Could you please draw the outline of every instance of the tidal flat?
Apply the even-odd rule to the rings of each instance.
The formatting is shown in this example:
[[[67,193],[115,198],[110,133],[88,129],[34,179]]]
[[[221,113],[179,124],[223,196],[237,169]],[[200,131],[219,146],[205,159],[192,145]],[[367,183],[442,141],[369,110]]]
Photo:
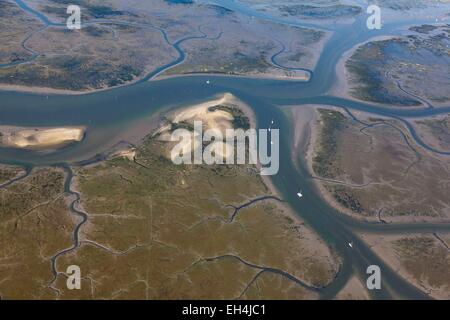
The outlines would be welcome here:
[[[450,115],[441,116],[419,119],[414,119],[413,123],[420,137],[428,144],[434,148],[438,150],[450,150]]]
[[[63,170],[54,168],[37,168],[12,184],[0,188],[1,205],[0,210],[0,268],[1,279],[0,290],[2,299],[53,299],[56,295],[50,284],[53,277],[52,258],[55,254],[71,246],[72,242],[72,231],[78,220],[71,215],[68,204],[70,200],[64,191],[64,183],[66,176]],[[17,174],[20,168],[14,167],[2,168],[3,175],[8,171],[10,177]]]
[[[378,235],[380,234],[361,235],[362,239],[370,245],[378,255],[384,259],[391,267],[396,269],[402,276],[410,281],[436,299],[448,299],[450,296],[450,257],[449,252],[450,236],[446,233],[442,234],[438,233],[428,234],[422,234],[418,233],[406,235]]]
[[[312,127],[315,132],[315,140],[310,146],[309,165],[317,184],[326,198],[343,212],[357,218],[385,223],[432,221],[449,221],[448,210],[450,203],[445,188],[440,187],[448,184],[448,158],[431,153],[415,143],[404,124],[394,119],[380,117],[375,118],[361,112],[349,114],[337,108],[323,108],[316,106],[316,120]]]
[[[346,74],[346,79],[348,88],[350,96],[360,100],[382,104],[388,107],[436,107],[445,106],[450,101],[449,90],[450,83],[447,76],[450,71],[450,59],[449,40],[450,30],[448,25],[433,26],[429,25],[411,26],[403,35],[380,40],[370,41],[357,47],[345,63],[346,71],[342,70],[342,74]]]
[[[135,299],[315,299],[336,275],[340,264],[339,259],[333,252],[291,209],[270,186],[265,183],[253,165],[217,165],[213,166],[175,165],[166,156],[169,145],[150,132],[131,154],[113,153],[108,159],[86,167],[73,167],[73,178],[58,168],[34,169],[28,176],[0,191],[8,205],[0,215],[9,244],[2,259],[18,262],[13,275],[8,271],[0,286],[2,297],[20,298],[31,297],[27,292],[32,292],[32,298]],[[67,266],[77,264],[83,271],[82,290],[69,291],[66,286]],[[17,278],[30,275],[23,269],[38,262],[40,267],[35,269],[32,282]],[[24,236],[36,228],[40,230],[34,246],[30,246]],[[25,201],[14,191],[28,186],[22,196],[31,188],[36,196],[30,197]],[[86,214],[86,219],[83,223],[73,210]],[[52,237],[48,236],[47,228],[57,228]],[[170,111],[175,116],[186,111]],[[27,250],[21,254],[19,249],[25,246]],[[248,117],[241,110],[239,117]],[[6,168],[13,175],[15,168]],[[79,201],[74,200],[74,194],[79,195]],[[13,285],[21,280],[21,287]],[[70,186],[62,188],[69,180]]]
[[[1,125],[31,127],[87,126],[86,139],[52,152],[0,148],[0,190],[7,209],[3,212],[5,236],[1,253],[0,298],[94,298],[138,299],[162,298],[349,299],[428,299],[445,297],[446,276],[440,283],[428,269],[442,270],[447,264],[442,246],[448,241],[448,151],[445,117],[450,109],[447,103],[438,96],[445,96],[446,76],[425,64],[429,60],[443,66],[441,58],[446,56],[445,20],[450,9],[442,1],[414,1],[413,7],[404,2],[382,1],[383,29],[367,32],[365,9],[369,1],[283,1],[282,15],[273,7],[281,4],[265,1],[79,1],[85,16],[82,31],[62,32],[65,29],[64,10],[67,0],[0,0],[0,3],[12,4],[22,18],[6,14],[5,22],[14,25],[35,22],[30,29],[18,30],[17,37],[7,29],[0,30],[7,42],[0,73],[4,75],[1,88],[18,92],[1,91]],[[260,178],[258,166],[174,166],[169,159],[170,146],[167,141],[155,139],[154,130],[169,125],[165,133],[180,127],[192,130],[192,120],[198,116],[214,125],[280,129],[280,173],[267,179]],[[335,68],[340,59],[369,43],[393,40],[383,57],[396,57],[395,70],[401,73],[384,75],[397,82],[389,92],[400,104],[387,104],[350,97],[345,90],[329,91],[344,71]],[[440,239],[398,242],[394,245],[399,264],[395,264],[368,242],[366,235],[374,235],[380,243],[390,236],[405,238],[413,234],[432,239],[435,231]],[[432,77],[433,88],[422,92],[417,86],[420,80],[401,76],[414,71],[414,61],[423,54],[424,78]],[[367,290],[365,287],[367,263],[381,266],[383,283],[381,290]],[[67,291],[67,267],[72,264],[81,265],[82,291]],[[249,106],[253,114],[222,101],[210,105],[210,102],[227,91]],[[174,121],[180,111],[208,101],[203,111]],[[405,53],[412,68],[401,68]],[[360,6],[363,10],[356,14],[351,7]],[[422,263],[414,259],[417,256],[432,264]],[[19,60],[9,54],[17,49]],[[67,38],[74,46],[61,42]],[[26,94],[25,89],[40,94]]]
[[[162,76],[198,73],[210,73],[298,80],[306,81],[310,79],[309,69],[314,67],[318,51],[322,48],[329,33],[309,28],[303,28],[258,21],[249,24],[244,14],[232,11],[222,14],[221,7],[195,3],[171,3],[163,0],[153,1],[151,5],[135,2],[131,5],[127,2],[118,0],[102,1],[81,1],[79,4],[83,13],[83,28],[79,30],[67,30],[65,23],[65,2],[49,0],[28,1],[20,4],[40,15],[29,15],[17,7],[13,0],[2,0],[0,10],[5,26],[0,32],[8,39],[8,46],[2,46],[0,54],[0,86],[7,90],[56,92],[61,93],[84,93],[122,86]],[[21,25],[37,26],[10,37],[12,26]],[[160,11],[166,12],[165,19],[160,16]]]

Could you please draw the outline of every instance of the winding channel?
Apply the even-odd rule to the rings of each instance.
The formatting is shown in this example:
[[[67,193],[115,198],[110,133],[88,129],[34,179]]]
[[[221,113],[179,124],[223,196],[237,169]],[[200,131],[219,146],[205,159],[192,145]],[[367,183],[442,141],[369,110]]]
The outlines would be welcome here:
[[[53,278],[48,286],[56,291],[59,296],[59,292],[53,285],[57,279],[58,275],[57,266],[57,259],[62,256],[75,250],[80,247],[80,237],[79,233],[81,228],[88,220],[88,215],[84,212],[76,208],[79,203],[81,198],[79,193],[71,189],[71,185],[73,177],[73,172],[69,165],[63,164],[59,165],[64,169],[66,175],[66,179],[64,185],[64,192],[70,196],[74,197],[74,200],[71,202],[69,207],[72,214],[74,214],[79,222],[75,226],[72,237],[73,241],[73,245],[70,247],[62,250],[58,252],[50,258],[51,265],[51,269],[53,276]]]
[[[402,23],[386,24],[382,30],[371,32],[364,31],[365,17],[360,15],[352,25],[336,26],[336,30],[326,44],[314,71],[303,69],[313,75],[308,82],[252,79],[243,77],[203,75],[184,76],[155,81],[148,81],[164,71],[184,61],[186,55],[181,44],[191,39],[212,39],[200,30],[201,35],[195,35],[170,43],[164,30],[149,25],[145,27],[158,29],[166,40],[179,54],[172,62],[149,73],[141,80],[131,85],[95,93],[73,96],[53,95],[49,98],[42,95],[0,91],[0,119],[4,124],[28,126],[87,125],[90,135],[82,142],[52,154],[48,154],[0,148],[0,163],[24,165],[28,174],[32,167],[50,165],[62,167],[66,173],[65,192],[75,198],[70,206],[72,213],[80,219],[73,233],[73,246],[55,254],[52,258],[52,269],[55,280],[57,275],[57,258],[80,247],[79,231],[89,216],[76,208],[81,196],[70,187],[73,176],[70,165],[91,158],[102,151],[103,144],[109,141],[108,137],[130,128],[138,121],[168,106],[175,107],[206,100],[218,94],[229,92],[235,95],[252,107],[257,119],[258,127],[264,128],[274,121],[272,128],[280,128],[280,169],[278,174],[271,179],[287,203],[338,253],[342,263],[339,273],[329,286],[320,289],[321,299],[332,299],[355,273],[361,279],[366,279],[366,267],[376,263],[382,270],[382,289],[369,292],[374,299],[429,299],[428,295],[406,281],[387,265],[358,237],[357,232],[374,232],[382,234],[413,233],[418,232],[433,233],[450,231],[450,224],[416,223],[396,224],[370,223],[353,219],[338,212],[327,204],[318,194],[303,158],[299,154],[297,159],[292,159],[291,154],[293,131],[292,124],[279,106],[291,106],[305,104],[324,104],[394,118],[403,122],[416,143],[430,151],[445,155],[450,155],[447,151],[433,149],[420,139],[408,119],[450,113],[450,107],[414,109],[390,108],[327,95],[336,80],[335,68],[342,55],[354,46],[378,35],[392,34]],[[22,9],[33,15],[47,26],[61,26],[52,22],[43,14],[28,7],[23,0],[14,0]],[[271,57],[271,62],[279,67],[286,68],[277,63],[277,57],[286,50],[282,43],[282,49]],[[229,8],[237,11],[244,10],[233,1],[212,1],[231,4]],[[118,21],[102,20],[91,23],[129,23]],[[303,190],[304,198],[297,197],[298,190]],[[306,27],[310,24],[296,23],[295,25]],[[352,242],[353,248],[347,245]]]
[[[197,39],[204,39],[215,40],[221,37],[222,33],[215,37],[209,38],[199,27],[200,36],[189,36],[180,39],[173,43],[171,43],[165,30],[162,28],[146,23],[135,23],[131,22],[106,19],[95,19],[83,23],[83,26],[94,25],[120,25],[148,29],[156,30],[160,32],[165,42],[178,52],[178,57],[177,59],[150,72],[139,80],[138,82],[142,82],[147,81],[155,77],[161,73],[181,63],[185,60],[185,53],[181,48],[182,44],[187,41]],[[26,43],[35,35],[45,30],[49,27],[65,28],[67,24],[53,22],[42,13],[30,7],[22,0],[14,0],[17,5],[24,11],[36,17],[44,26],[35,31],[31,32],[21,43],[22,48],[32,54],[29,58],[21,61],[17,61],[9,63],[0,64],[0,68],[7,68],[24,64],[29,63],[37,59],[40,55],[40,53],[27,46]],[[115,38],[117,34],[113,33],[113,37]]]

